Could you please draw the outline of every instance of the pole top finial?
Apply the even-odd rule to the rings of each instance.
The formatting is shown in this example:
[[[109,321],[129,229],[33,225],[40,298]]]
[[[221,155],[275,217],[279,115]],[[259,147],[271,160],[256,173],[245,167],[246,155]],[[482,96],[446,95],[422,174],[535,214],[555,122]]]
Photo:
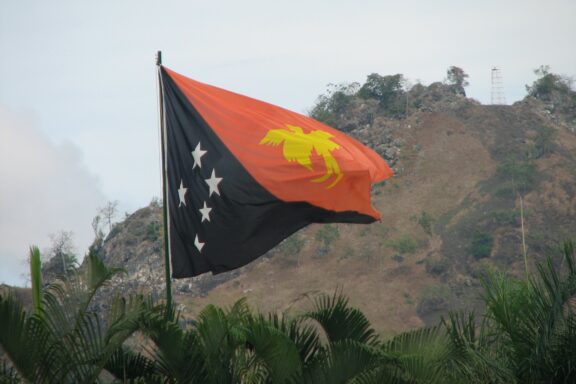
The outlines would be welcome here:
[[[156,65],[159,66],[162,64],[162,53],[161,51],[157,51],[156,61]]]

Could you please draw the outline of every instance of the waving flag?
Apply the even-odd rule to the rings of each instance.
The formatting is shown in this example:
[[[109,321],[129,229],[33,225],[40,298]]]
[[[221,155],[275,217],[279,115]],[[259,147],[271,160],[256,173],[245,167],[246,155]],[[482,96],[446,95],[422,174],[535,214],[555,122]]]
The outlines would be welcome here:
[[[162,67],[161,81],[165,107],[169,233],[173,278],[194,276],[206,272],[220,273],[243,266],[263,254],[294,232],[311,223],[347,222],[352,223],[369,223],[381,218],[370,202],[370,184],[389,178],[393,174],[386,163],[374,152],[341,132],[310,118],[267,103],[195,81]]]

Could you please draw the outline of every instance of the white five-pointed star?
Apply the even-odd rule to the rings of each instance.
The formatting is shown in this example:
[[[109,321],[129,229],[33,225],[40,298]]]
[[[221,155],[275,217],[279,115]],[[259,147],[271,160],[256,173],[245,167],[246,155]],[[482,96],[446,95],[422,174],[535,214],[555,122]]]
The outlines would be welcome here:
[[[194,161],[194,163],[192,169],[194,169],[197,165],[200,169],[201,167],[201,158],[208,152],[206,151],[201,149],[201,145],[199,141],[197,145],[195,148],[191,153],[193,157]]]
[[[214,193],[220,195],[219,188],[218,190],[218,185],[222,180],[222,178],[218,178],[215,174],[215,170],[213,168],[211,176],[209,179],[205,179],[205,180],[209,187],[209,197]]]
[[[181,178],[181,182],[180,187],[178,190],[179,198],[180,202],[179,203],[179,208],[182,204],[186,205],[185,197],[187,190],[187,188],[184,188],[183,184],[183,180]]]
[[[198,210],[200,211],[202,216],[201,221],[202,222],[206,221],[210,221],[210,210],[211,212],[212,208],[208,207],[205,201],[204,202],[204,207]]]
[[[198,238],[198,235],[195,236],[194,244],[196,248],[197,248],[200,253],[205,243],[200,242]]]

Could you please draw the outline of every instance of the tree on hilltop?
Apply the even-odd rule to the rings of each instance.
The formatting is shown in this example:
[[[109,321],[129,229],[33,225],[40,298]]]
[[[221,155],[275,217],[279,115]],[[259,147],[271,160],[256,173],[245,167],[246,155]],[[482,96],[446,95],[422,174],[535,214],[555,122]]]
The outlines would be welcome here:
[[[468,79],[469,75],[461,68],[456,66],[452,66],[448,68],[446,82],[450,85],[454,86],[461,95],[466,95],[464,88],[469,85]]]

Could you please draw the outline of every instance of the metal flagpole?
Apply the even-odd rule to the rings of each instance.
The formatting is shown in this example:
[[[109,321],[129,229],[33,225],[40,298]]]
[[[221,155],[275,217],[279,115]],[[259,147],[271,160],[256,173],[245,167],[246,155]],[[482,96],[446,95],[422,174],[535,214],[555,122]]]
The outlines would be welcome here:
[[[167,310],[167,316],[171,318],[173,306],[172,299],[170,260],[169,233],[168,220],[168,201],[167,170],[166,165],[167,161],[166,140],[166,134],[164,108],[164,103],[161,68],[162,60],[161,51],[158,51],[156,61],[158,77],[159,91],[159,105],[160,119],[161,141],[162,165],[162,181],[163,203],[162,202],[163,212],[164,240],[165,266],[166,300]]]

